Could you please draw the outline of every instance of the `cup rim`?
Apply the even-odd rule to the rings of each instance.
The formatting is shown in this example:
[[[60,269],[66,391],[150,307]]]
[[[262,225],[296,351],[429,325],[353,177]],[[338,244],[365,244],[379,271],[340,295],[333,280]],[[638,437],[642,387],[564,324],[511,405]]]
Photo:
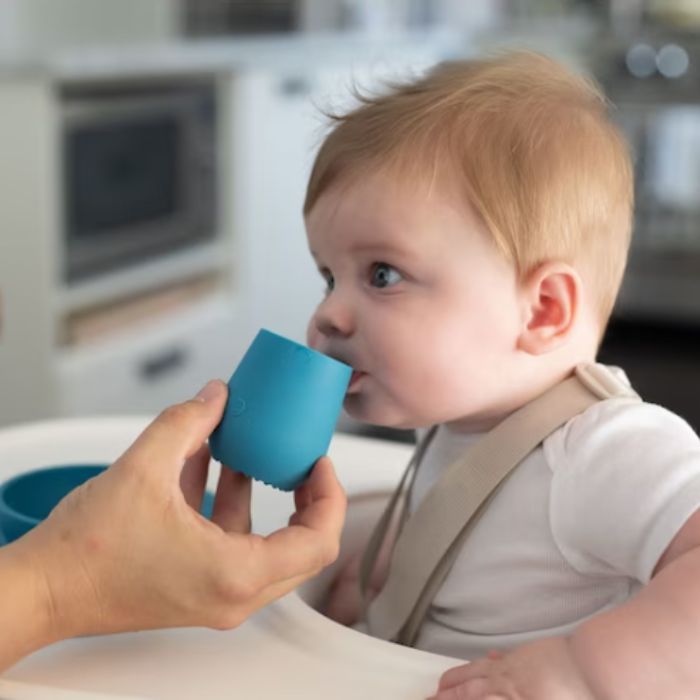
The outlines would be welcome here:
[[[41,519],[28,516],[12,507],[6,500],[6,494],[8,490],[18,483],[28,478],[33,478],[48,473],[55,473],[58,471],[70,471],[78,469],[92,468],[96,470],[95,476],[107,469],[109,465],[91,462],[87,463],[64,464],[52,465],[29,470],[20,473],[0,483],[0,509],[21,523],[29,525],[36,525],[40,523]]]
[[[294,346],[309,352],[321,359],[329,361],[337,364],[344,368],[348,368],[352,371],[352,367],[346,363],[299,342],[263,327],[258,331],[258,335],[265,334],[272,336]]]

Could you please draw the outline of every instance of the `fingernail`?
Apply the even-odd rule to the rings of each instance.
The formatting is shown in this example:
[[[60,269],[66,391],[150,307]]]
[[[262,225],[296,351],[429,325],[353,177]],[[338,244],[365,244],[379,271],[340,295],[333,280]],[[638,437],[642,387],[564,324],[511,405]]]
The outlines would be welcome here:
[[[221,380],[211,380],[199,391],[195,397],[195,399],[202,402],[206,402],[216,397],[221,391]]]

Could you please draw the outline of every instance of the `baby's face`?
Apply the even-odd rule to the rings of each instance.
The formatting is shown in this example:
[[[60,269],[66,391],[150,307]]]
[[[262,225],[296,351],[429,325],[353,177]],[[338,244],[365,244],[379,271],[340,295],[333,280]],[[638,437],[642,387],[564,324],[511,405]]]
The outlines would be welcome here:
[[[457,420],[464,429],[483,429],[502,415],[511,379],[509,371],[521,322],[517,280],[513,267],[499,254],[472,212],[458,199],[436,189],[402,187],[384,177],[374,176],[347,186],[333,186],[321,196],[307,218],[308,245],[325,282],[325,294],[309,324],[308,345],[351,365],[355,371],[343,406],[357,420],[381,425],[410,428]]]

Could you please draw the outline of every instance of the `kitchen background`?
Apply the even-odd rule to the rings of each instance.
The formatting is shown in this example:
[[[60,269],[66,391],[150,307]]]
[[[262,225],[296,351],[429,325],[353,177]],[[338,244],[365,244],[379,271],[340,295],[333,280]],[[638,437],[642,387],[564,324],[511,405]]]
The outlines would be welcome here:
[[[601,360],[623,366],[644,398],[670,407],[700,428],[700,0],[165,0],[1,0],[0,11],[0,425],[57,416],[153,412],[192,395],[208,377],[228,377],[258,328],[263,326],[303,341],[307,319],[323,288],[306,251],[301,210],[306,177],[325,124],[321,110],[348,107],[351,86],[378,89],[383,81],[413,75],[438,61],[506,47],[526,47],[549,53],[602,83],[634,148],[638,205],[633,250],[621,296],[601,351]],[[376,429],[372,433],[408,440],[409,433]],[[362,430],[344,416],[342,429]]]

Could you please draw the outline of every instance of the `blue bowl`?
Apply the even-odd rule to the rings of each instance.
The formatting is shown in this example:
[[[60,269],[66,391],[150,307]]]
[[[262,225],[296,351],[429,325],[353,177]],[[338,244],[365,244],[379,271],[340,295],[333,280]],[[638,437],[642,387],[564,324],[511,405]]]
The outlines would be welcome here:
[[[19,538],[47,517],[51,511],[64,496],[87,480],[99,474],[106,469],[106,465],[61,465],[39,469],[19,474],[0,485],[0,529],[7,543]]]
[[[328,356],[263,329],[257,335],[229,381],[229,395],[223,418],[209,439],[212,456],[223,464],[282,490],[289,491],[301,484],[318,458],[326,453],[340,413],[352,372],[351,367]]]
[[[203,498],[201,507],[200,512],[205,518],[210,519],[212,514],[214,502],[214,494],[209,491],[205,491]]]
[[[79,464],[81,465],[61,465],[42,468],[22,473],[0,484],[0,545],[11,542],[22,536],[45,519],[57,504],[70,492],[89,479],[101,474],[109,465]],[[204,516],[210,517],[213,504],[213,494],[205,491],[201,511]]]

